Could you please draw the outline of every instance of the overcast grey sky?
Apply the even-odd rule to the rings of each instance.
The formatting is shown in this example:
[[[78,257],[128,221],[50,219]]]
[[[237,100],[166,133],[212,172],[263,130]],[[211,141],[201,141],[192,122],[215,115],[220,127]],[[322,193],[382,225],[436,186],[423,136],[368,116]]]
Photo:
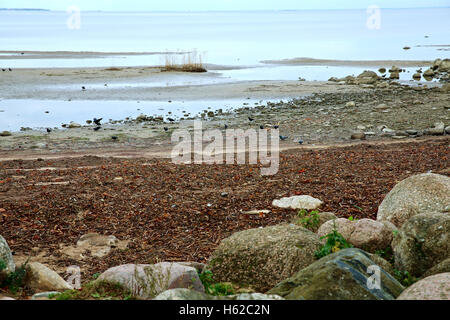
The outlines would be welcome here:
[[[274,10],[297,9],[337,9],[360,8],[366,8],[370,5],[376,5],[382,8],[400,8],[423,7],[450,7],[450,0],[339,0],[0,0],[0,7],[5,8],[42,8],[54,10],[65,10],[70,6],[74,5],[78,6],[83,10],[101,10],[108,11],[112,10],[127,11],[131,11],[144,10],[149,11],[164,10],[185,11],[208,10]]]

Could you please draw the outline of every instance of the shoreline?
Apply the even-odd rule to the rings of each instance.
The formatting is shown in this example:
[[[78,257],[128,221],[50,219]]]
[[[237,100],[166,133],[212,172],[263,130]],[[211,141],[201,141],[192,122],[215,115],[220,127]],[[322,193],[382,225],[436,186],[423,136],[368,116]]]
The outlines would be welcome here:
[[[264,60],[260,62],[265,64],[284,65],[288,65],[293,66],[297,65],[312,66],[340,66],[375,67],[389,67],[393,66],[402,67],[420,67],[429,66],[434,61],[430,60],[343,60],[323,59],[319,59],[303,57],[299,58],[284,59],[278,60]]]

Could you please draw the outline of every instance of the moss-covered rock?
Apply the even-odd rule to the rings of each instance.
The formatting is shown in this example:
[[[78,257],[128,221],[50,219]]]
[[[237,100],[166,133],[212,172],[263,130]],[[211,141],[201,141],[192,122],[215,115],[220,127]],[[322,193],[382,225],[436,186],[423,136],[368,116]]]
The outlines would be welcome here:
[[[368,268],[377,264],[371,259],[369,254],[359,249],[353,248],[342,250],[323,258],[300,271],[290,278],[283,281],[266,293],[269,294],[275,294],[291,300],[393,300],[404,290],[403,286],[380,266],[380,288],[372,288],[368,285],[372,283],[372,278],[375,273]]]
[[[305,228],[292,224],[283,224],[264,228],[252,229],[236,233],[222,241],[211,257],[206,268],[212,272],[216,281],[221,282],[231,282],[246,287],[251,287],[257,291],[266,291],[282,280],[289,277],[315,261],[314,253],[319,249],[321,242],[318,236]]]
[[[395,260],[395,264],[396,268],[402,271],[408,271],[412,276],[419,277],[425,273],[426,271],[450,257],[450,215],[446,213],[417,214],[407,221],[399,231],[392,244]]]

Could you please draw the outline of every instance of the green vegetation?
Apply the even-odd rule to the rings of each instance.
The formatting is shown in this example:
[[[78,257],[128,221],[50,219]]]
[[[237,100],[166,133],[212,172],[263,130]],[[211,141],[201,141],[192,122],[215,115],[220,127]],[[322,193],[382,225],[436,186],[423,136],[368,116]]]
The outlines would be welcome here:
[[[50,294],[49,299],[58,300],[134,300],[134,297],[129,290],[124,289],[120,284],[114,284],[109,282],[99,281],[94,281],[88,283],[79,290],[67,290],[59,294],[51,295]]]
[[[394,262],[394,254],[391,246],[388,246],[388,247],[384,249],[380,249],[375,251],[375,254],[383,258],[389,262],[393,264]]]
[[[336,227],[335,223],[332,232],[320,238],[321,240],[323,239],[327,239],[326,243],[317,251],[315,253],[316,258],[319,259],[324,257],[330,254],[340,251],[341,249],[352,248],[353,246],[349,243],[347,241],[341,234],[337,232]]]
[[[394,271],[394,275],[395,277],[403,286],[408,287],[418,281],[418,279],[417,278],[412,276],[408,271],[402,271],[395,269]]]
[[[8,274],[4,277],[0,279],[0,288],[3,288],[12,293],[15,294],[24,287],[26,275],[26,267],[28,263],[28,259],[24,264],[15,270],[15,271]],[[0,271],[5,270],[7,265],[5,261],[0,260]]]
[[[298,212],[298,221],[297,223],[309,230],[314,231],[316,230],[320,223],[320,219],[319,212],[317,211],[313,211],[309,212],[308,210],[303,209]]]
[[[213,279],[213,275],[212,272],[207,270],[202,272],[203,273],[199,273],[199,277],[205,288],[205,292],[208,294],[215,296],[225,296],[237,294],[236,293],[235,289],[232,284],[228,283],[215,283]]]

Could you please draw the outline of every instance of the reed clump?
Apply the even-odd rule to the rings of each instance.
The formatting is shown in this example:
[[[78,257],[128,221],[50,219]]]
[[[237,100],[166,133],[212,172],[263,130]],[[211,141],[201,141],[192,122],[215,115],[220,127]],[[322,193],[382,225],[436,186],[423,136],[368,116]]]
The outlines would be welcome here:
[[[202,62],[202,56],[198,52],[194,50],[195,51],[180,53],[169,53],[165,55],[165,62],[162,71],[169,72],[207,72],[207,71]]]

